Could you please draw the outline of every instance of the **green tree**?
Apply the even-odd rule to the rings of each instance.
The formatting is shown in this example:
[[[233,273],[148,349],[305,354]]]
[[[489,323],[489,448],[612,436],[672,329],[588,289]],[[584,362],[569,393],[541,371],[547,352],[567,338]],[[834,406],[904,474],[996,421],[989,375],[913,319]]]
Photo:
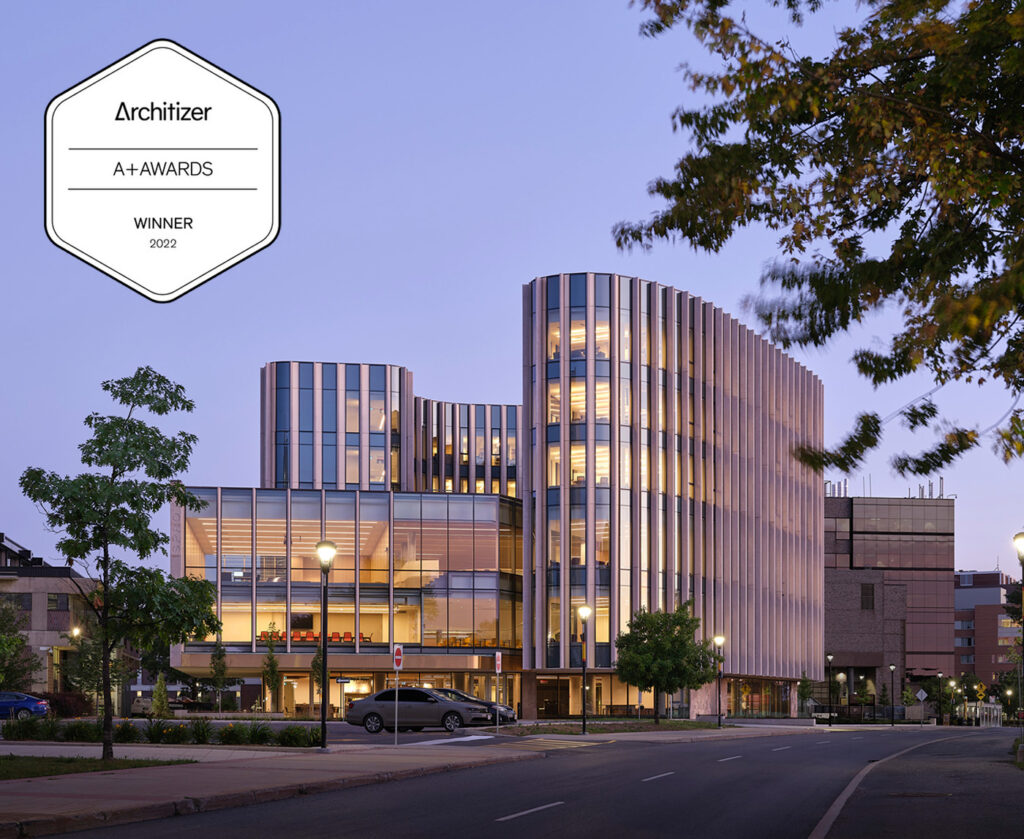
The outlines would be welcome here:
[[[96,632],[95,621],[87,618],[79,635],[64,635],[72,651],[62,656],[61,675],[64,683],[73,691],[95,697],[98,713],[103,705],[103,644]],[[119,688],[130,683],[137,671],[138,661],[122,647],[114,650],[109,661],[109,675],[112,688]]]
[[[686,601],[673,612],[651,612],[641,609],[629,622],[627,631],[618,635],[615,642],[617,651],[616,673],[623,683],[654,692],[655,722],[660,725],[660,696],[664,693],[673,693],[683,688],[696,689],[714,680],[717,675],[717,665],[723,658],[715,652],[709,639],[697,641],[696,637],[701,621],[691,614],[692,601]]]
[[[1016,584],[1008,587],[1006,591],[1006,601],[1004,605],[1004,612],[1011,620],[1019,626],[1024,626],[1024,622],[1022,622],[1022,589],[1021,584]]]
[[[210,655],[210,676],[209,683],[217,695],[218,712],[222,711],[222,694],[228,683],[227,674],[226,651],[219,636]]]
[[[814,682],[806,676],[806,671],[802,671],[800,679],[797,684],[797,694],[800,707],[800,714],[807,713],[808,709],[808,704],[812,697],[814,692]]]
[[[318,694],[322,696],[322,678],[323,656],[323,650],[322,645],[318,644],[310,666],[310,677],[314,687]]]
[[[890,698],[888,685],[883,683],[878,691],[877,704],[887,709],[890,704]]]
[[[102,387],[123,410],[121,415],[90,414],[84,421],[92,436],[78,446],[83,464],[93,470],[69,477],[35,467],[25,469],[19,481],[24,494],[42,508],[49,527],[64,534],[56,546],[69,564],[82,563],[92,581],[83,582],[73,579],[95,620],[96,641],[101,645],[101,696],[103,704],[103,759],[112,759],[111,661],[115,650],[127,643],[140,648],[175,643],[220,631],[214,611],[215,589],[211,583],[191,578],[171,579],[157,569],[129,565],[114,554],[120,550],[144,560],[165,550],[168,535],[152,527],[151,518],[169,502],[197,512],[203,505],[175,476],[187,470],[196,436],[181,431],[171,437],[136,416],[144,411],[161,417],[177,411],[191,412],[195,404],[185,396],[184,389],[148,367],[142,367],[129,377],[103,382]]]
[[[903,689],[901,696],[902,703],[904,707],[909,707],[918,703],[916,692],[913,687],[908,686]]]
[[[170,712],[165,674],[161,671],[158,675],[152,694],[152,703],[151,712],[153,717],[159,719],[166,719],[170,717]]]
[[[8,599],[0,598],[0,690],[11,691],[27,691],[31,685],[33,675],[41,666],[41,660],[32,650],[24,633],[28,624],[26,616]]]
[[[697,250],[718,252],[739,228],[758,224],[778,232],[779,257],[763,268],[761,295],[750,303],[781,346],[819,347],[871,315],[884,311],[899,322],[884,347],[859,349],[852,357],[857,370],[877,386],[926,370],[935,386],[885,420],[875,411],[860,414],[850,435],[832,450],[800,449],[797,456],[814,467],[853,470],[880,441],[884,423],[899,418],[911,429],[937,428],[939,440],[916,455],[900,454],[892,462],[899,474],[927,474],[950,462],[993,432],[995,450],[1006,460],[1024,455],[1024,410],[1014,401],[1005,416],[986,428],[960,426],[941,417],[932,395],[947,382],[999,382],[1017,397],[1024,388],[1024,83],[1024,10],[1018,0],[991,0],[961,4],[867,0],[865,21],[836,32],[836,47],[822,59],[798,53],[786,40],[774,42],[752,31],[727,0],[634,0],[654,15],[641,29],[652,36],[683,24],[720,63],[710,70],[683,68],[689,88],[705,96],[674,111],[673,126],[690,136],[690,150],[679,159],[672,175],[654,180],[648,190],[668,203],[648,221],[618,224],[613,231],[620,248],[649,247],[657,240],[684,239]],[[786,8],[793,24],[827,6],[820,0],[771,0],[774,6]]]
[[[275,653],[276,643],[274,639],[276,632],[276,624],[272,621],[269,625],[268,638],[266,642],[267,652],[263,660],[262,679],[265,693],[269,703],[269,711],[275,710],[278,693],[282,685],[283,679]]]

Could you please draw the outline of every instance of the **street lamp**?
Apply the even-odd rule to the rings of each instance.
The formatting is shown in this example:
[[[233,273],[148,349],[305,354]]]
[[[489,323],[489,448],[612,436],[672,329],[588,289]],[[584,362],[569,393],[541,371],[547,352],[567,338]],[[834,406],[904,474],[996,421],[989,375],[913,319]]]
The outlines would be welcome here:
[[[72,638],[76,640],[81,636],[81,628],[76,626],[76,627],[72,628],[71,633]]]
[[[896,668],[895,664],[889,664],[890,674],[890,695],[891,701],[890,705],[891,713],[891,727],[894,727],[895,712],[894,707],[895,698],[894,691],[894,673]]]
[[[943,698],[942,681],[943,675],[942,671],[938,671],[937,676],[937,717],[936,724],[937,726],[942,724],[942,713],[941,715]]]
[[[581,694],[582,700],[582,734],[586,735],[587,713],[587,697],[586,693],[587,685],[586,673],[587,663],[587,622],[592,613],[592,608],[588,605],[584,604],[579,607],[577,611],[579,617],[582,623],[582,686]]]
[[[718,717],[717,726],[720,729],[722,725],[721,694],[724,657],[718,661],[717,698],[717,713]],[[722,656],[725,641],[725,637],[719,634],[713,637],[713,642],[720,656]]]
[[[327,752],[327,700],[329,696],[328,673],[327,623],[328,573],[337,551],[337,546],[333,541],[324,540],[317,543],[315,550],[320,562],[322,574],[321,609],[321,623],[320,630],[322,646],[322,658],[320,702],[321,708],[321,752]]]
[[[827,654],[826,657],[828,664],[828,716],[829,726],[832,727],[832,663],[834,656],[831,654]]]

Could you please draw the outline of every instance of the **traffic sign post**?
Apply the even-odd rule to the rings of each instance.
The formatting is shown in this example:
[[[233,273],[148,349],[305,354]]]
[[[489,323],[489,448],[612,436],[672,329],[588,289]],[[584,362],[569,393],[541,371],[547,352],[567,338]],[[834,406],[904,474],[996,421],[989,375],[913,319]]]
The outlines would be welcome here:
[[[922,704],[921,725],[923,726],[925,712],[923,704],[928,695],[923,689],[919,689],[915,695],[919,700]]]
[[[502,653],[498,650],[495,654],[495,668],[496,674],[495,695],[497,702],[494,709],[496,725],[496,734],[498,734],[500,729],[500,711],[498,705],[500,702],[500,676],[502,672]]]
[[[394,729],[394,745],[398,746],[398,698],[399,682],[398,675],[402,668],[403,664],[403,649],[401,645],[395,645],[394,650],[393,657],[395,673],[395,694]]]

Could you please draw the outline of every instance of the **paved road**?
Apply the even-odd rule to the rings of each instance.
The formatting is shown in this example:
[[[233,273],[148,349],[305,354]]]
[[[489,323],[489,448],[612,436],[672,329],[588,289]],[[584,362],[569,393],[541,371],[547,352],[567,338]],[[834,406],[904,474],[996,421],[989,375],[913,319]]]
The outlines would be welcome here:
[[[1024,836],[1024,771],[1007,768],[1013,736],[1006,730],[984,730],[966,738],[956,738],[922,747],[876,767],[862,780],[828,834],[829,839],[890,839],[909,839],[908,825],[913,825],[913,837],[972,839],[995,839],[999,837]]]
[[[178,837],[184,829],[225,838],[274,834],[310,837],[381,835],[437,837],[455,830],[466,836],[510,837],[623,836],[751,837],[807,837],[854,776],[866,766],[916,745],[921,747],[878,767],[898,767],[900,761],[919,754],[924,766],[956,745],[956,754],[989,754],[999,740],[1007,750],[1012,736],[1004,732],[956,734],[957,740],[928,745],[951,733],[869,729],[859,731],[821,730],[801,735],[676,744],[621,741],[601,742],[547,738],[536,747],[547,750],[547,760],[496,766],[175,819],[78,834],[82,837]],[[836,822],[836,837],[882,836],[874,822],[867,831],[861,823]],[[908,819],[898,807],[888,815],[899,825],[901,839],[906,839]],[[1008,756],[992,770],[1018,782]],[[904,773],[904,780],[918,777],[920,768]],[[937,838],[951,833],[919,834]]]

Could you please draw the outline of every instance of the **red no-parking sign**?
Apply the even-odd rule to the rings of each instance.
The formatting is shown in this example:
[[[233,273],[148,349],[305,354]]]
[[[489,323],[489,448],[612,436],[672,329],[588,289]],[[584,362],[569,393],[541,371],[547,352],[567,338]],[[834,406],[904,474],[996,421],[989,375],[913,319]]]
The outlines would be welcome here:
[[[501,674],[502,670],[502,654],[500,651],[495,653],[495,662],[496,674]]]
[[[394,669],[397,671],[401,671],[403,664],[403,647],[397,644],[394,649]]]

